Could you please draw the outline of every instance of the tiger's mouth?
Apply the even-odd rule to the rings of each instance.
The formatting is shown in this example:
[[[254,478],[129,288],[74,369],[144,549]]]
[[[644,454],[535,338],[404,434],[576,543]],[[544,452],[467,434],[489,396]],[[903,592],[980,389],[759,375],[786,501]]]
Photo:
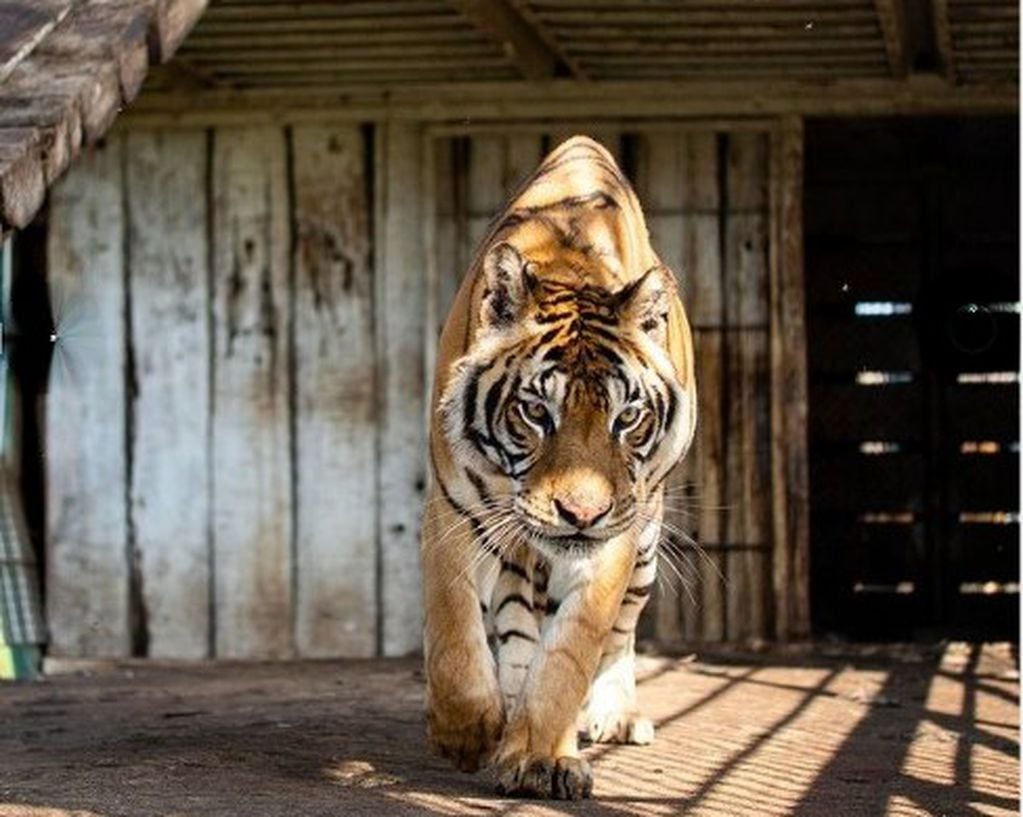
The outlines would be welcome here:
[[[520,513],[520,522],[525,533],[527,542],[548,557],[557,558],[584,558],[593,554],[609,541],[627,531],[635,521],[635,514],[595,530],[567,532],[552,530],[545,523],[526,514]]]

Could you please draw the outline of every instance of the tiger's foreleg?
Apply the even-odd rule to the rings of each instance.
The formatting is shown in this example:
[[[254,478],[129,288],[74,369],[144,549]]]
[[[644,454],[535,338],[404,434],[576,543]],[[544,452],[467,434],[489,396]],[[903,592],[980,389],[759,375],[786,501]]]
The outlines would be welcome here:
[[[474,771],[489,758],[499,739],[504,721],[502,699],[492,655],[487,641],[475,568],[479,555],[479,544],[472,525],[463,519],[437,488],[431,487],[423,522],[421,547],[425,611],[424,646],[428,738],[434,747],[463,771]]]
[[[585,739],[595,742],[613,742],[639,744],[650,744],[654,736],[654,723],[639,713],[636,700],[635,669],[635,631],[640,615],[648,600],[656,579],[657,563],[657,549],[661,521],[660,512],[649,518],[640,534],[639,547],[631,581],[612,629],[607,638],[596,676],[580,720],[580,732]]]
[[[635,560],[636,544],[634,536],[624,536],[608,543],[577,575],[544,633],[514,708],[511,712],[495,760],[499,790],[504,793],[572,799],[590,796],[592,777],[587,763],[578,755],[576,721],[600,661],[604,645],[629,585]]]

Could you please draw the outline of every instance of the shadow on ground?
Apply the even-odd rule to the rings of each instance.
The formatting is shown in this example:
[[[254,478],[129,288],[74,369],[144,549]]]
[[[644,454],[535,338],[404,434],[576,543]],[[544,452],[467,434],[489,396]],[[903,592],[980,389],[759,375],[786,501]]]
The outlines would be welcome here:
[[[1019,805],[1017,658],[1007,645],[952,645],[943,651],[881,656],[749,656],[699,660],[649,657],[642,660],[641,702],[659,726],[657,743],[649,747],[594,746],[586,750],[598,776],[594,800],[582,804],[536,803],[495,798],[487,775],[461,776],[427,753],[422,728],[422,683],[415,661],[385,661],[129,668],[0,688],[0,815],[195,815],[522,814],[716,814],[739,815],[1018,814]]]

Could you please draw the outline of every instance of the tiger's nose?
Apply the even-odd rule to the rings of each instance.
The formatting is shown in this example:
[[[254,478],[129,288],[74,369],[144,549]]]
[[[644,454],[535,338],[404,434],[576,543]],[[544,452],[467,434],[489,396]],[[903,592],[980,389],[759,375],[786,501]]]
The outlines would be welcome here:
[[[553,504],[559,517],[567,523],[581,530],[591,527],[608,514],[614,502],[610,496],[582,495],[569,493],[553,499]]]

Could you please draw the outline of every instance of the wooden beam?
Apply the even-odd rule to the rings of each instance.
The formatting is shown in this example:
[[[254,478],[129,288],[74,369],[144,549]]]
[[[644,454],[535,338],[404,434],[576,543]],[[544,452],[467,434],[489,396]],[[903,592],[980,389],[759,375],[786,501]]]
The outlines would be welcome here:
[[[904,0],[874,0],[889,66],[892,76],[898,79],[904,78],[908,72],[909,64]]]
[[[713,117],[763,117],[784,115],[847,116],[998,114],[1017,112],[1019,91],[1015,84],[984,84],[956,87],[935,76],[913,75],[904,81],[884,80],[705,82],[621,82],[581,83],[570,80],[552,80],[546,83],[476,83],[432,84],[415,87],[350,87],[318,91],[286,90],[213,91],[193,94],[174,92],[143,94],[124,116],[129,123],[192,126],[313,121],[353,121],[396,119],[438,122],[468,119],[482,123],[556,118],[560,120],[604,119],[626,122],[642,119]]]
[[[487,37],[500,45],[505,55],[525,79],[534,81],[550,79],[555,75],[559,57],[540,36],[535,28],[502,0],[451,0],[452,5]]]
[[[788,116],[773,136],[771,152],[771,236],[769,299],[771,404],[770,409],[773,542],[774,635],[781,640],[807,637],[810,633],[809,582],[809,491],[807,421],[808,413],[802,210],[804,139],[802,119]]]
[[[932,17],[935,40],[935,50],[939,57],[944,78],[951,83],[956,83],[958,76],[955,55],[952,40],[948,10],[948,0],[932,0],[931,5]]]

